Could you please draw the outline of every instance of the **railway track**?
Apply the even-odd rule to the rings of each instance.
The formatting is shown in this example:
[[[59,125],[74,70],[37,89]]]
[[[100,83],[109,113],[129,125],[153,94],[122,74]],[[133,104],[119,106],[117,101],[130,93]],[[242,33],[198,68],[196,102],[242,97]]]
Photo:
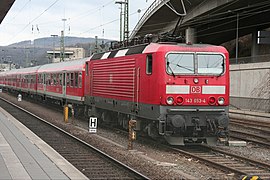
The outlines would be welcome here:
[[[270,179],[270,164],[259,161],[249,158],[238,155],[234,153],[230,153],[224,150],[222,150],[217,147],[213,147],[206,145],[196,145],[180,147],[174,148],[176,147],[169,146],[162,144],[160,147],[162,146],[167,149],[170,149],[179,153],[183,155],[191,157],[207,164],[211,166],[216,169],[223,171],[226,175],[230,174],[234,176],[234,177],[238,179],[242,176],[250,175],[250,176],[254,175],[258,175],[261,179]],[[149,144],[156,144],[156,141],[152,141],[152,140],[147,138],[142,140],[145,141]],[[223,176],[223,174],[217,174],[217,177]],[[254,143],[263,143],[259,141],[258,142],[254,140]],[[128,133],[124,131],[121,133],[125,134]],[[263,145],[268,145],[267,143]],[[119,131],[119,129],[116,130]]]
[[[213,168],[218,169],[222,171],[226,174],[232,174],[235,178],[239,179],[239,177],[247,175],[257,175],[263,179],[270,179],[270,164],[259,161],[238,155],[234,153],[230,153],[224,150],[219,149],[219,146],[215,147],[212,147],[204,144],[200,145],[183,146],[174,147],[162,144],[159,144],[160,147],[164,147],[165,149],[169,149],[177,152],[183,155],[191,157],[207,164],[213,167]],[[147,138],[143,138],[144,143],[156,145],[156,141]],[[225,175],[224,174],[217,174],[216,178],[217,177],[221,177]],[[126,134],[123,130],[121,133]]]
[[[181,149],[179,149],[176,151],[184,155],[192,157],[208,164],[214,168],[217,169],[221,169],[226,174],[232,174],[231,176],[238,178],[242,175],[251,175],[249,174],[258,175],[264,179],[270,179],[270,165],[256,161],[248,159],[237,158],[236,159],[235,154],[229,154],[226,152],[215,150],[208,149],[205,147],[199,147],[199,151],[197,148],[197,150],[193,148]],[[259,129],[263,129],[260,127],[256,128]],[[216,177],[219,177],[218,173]],[[225,159],[221,159],[224,158],[225,156]]]
[[[247,119],[235,118],[231,118],[230,121],[230,137],[237,139],[239,139],[261,145],[265,146],[270,147],[270,121],[265,120],[259,118],[268,118],[268,116],[256,116],[256,114],[249,114]],[[247,116],[246,114],[240,113],[240,116],[241,115],[246,116]],[[235,114],[239,116],[239,112]]]
[[[48,122],[21,108],[16,105],[5,100],[0,97],[0,103],[1,107],[7,111],[36,134],[65,158],[79,170],[84,174],[90,179],[148,179],[147,177],[133,169],[122,163],[96,148],[88,144]]]
[[[204,145],[198,145],[194,146],[187,146],[179,148],[168,147],[172,150],[188,156],[197,159],[223,171],[230,174],[233,173],[235,177],[239,179],[239,177],[246,175],[258,175],[260,178],[265,179],[270,179],[270,164],[265,163],[244,157],[231,153],[212,147]]]
[[[250,128],[254,128],[256,130],[264,130],[264,128],[267,132],[267,129],[269,133],[270,131],[270,121],[268,122],[262,121],[264,122],[260,121],[247,120],[235,119],[230,119],[230,123],[237,124],[239,124],[240,126],[240,124]]]
[[[259,134],[252,132],[244,131],[242,130],[230,129],[230,137],[234,138],[235,139],[239,139],[250,142],[261,145],[265,146],[270,147],[270,136],[266,136],[266,135]]]

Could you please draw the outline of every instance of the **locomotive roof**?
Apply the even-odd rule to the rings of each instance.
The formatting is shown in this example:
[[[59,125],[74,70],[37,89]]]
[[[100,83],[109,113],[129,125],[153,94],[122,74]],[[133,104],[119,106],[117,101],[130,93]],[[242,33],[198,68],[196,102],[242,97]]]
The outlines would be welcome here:
[[[77,60],[62,62],[58,63],[54,63],[43,65],[38,69],[39,74],[40,73],[45,72],[51,72],[68,71],[80,71],[84,70],[85,61],[89,59],[90,58],[84,58],[82,59]]]
[[[144,49],[144,53],[149,53],[167,51],[176,51],[195,52],[224,52],[224,53],[228,51],[224,48],[225,47],[213,45],[207,44],[188,44],[180,43],[182,44],[176,43],[152,43]]]
[[[198,52],[196,51],[205,52],[203,51],[211,52],[215,52],[217,51],[225,53],[228,51],[224,48],[225,47],[206,44],[190,44],[192,45],[187,44],[171,43],[168,42],[164,43],[154,43],[139,45],[111,51],[99,53],[94,54],[90,59],[90,60],[94,60],[112,58],[130,55],[135,54],[139,54],[144,53],[144,54],[157,52],[168,51],[185,51]]]

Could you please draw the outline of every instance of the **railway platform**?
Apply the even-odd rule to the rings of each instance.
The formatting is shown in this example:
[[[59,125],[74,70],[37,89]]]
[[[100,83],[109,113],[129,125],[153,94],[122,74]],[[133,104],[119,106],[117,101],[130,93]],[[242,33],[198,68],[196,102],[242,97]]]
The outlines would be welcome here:
[[[53,149],[37,136],[17,120],[0,107],[0,175],[0,180],[3,179],[56,179],[60,180],[63,179],[88,179],[84,175]]]

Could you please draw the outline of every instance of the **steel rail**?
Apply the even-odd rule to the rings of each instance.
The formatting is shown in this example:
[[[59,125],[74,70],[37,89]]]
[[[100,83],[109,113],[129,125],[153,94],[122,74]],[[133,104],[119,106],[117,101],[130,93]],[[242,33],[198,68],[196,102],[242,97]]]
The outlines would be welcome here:
[[[13,106],[28,114],[54,128],[61,132],[77,141],[93,150],[97,153],[116,163],[117,164],[122,167],[134,174],[141,179],[149,179],[148,177],[135,170],[132,168],[121,162],[109,155],[95,147],[73,135],[60,128],[53,124],[45,120],[23,108],[1,97],[0,98],[0,99]]]

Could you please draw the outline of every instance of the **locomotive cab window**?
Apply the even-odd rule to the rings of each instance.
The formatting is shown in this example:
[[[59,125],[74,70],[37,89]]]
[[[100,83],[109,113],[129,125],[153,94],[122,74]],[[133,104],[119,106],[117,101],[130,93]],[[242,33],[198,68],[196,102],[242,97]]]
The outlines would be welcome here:
[[[151,73],[152,75],[152,71],[153,59],[152,54],[148,55],[147,54],[146,65],[146,74],[150,75]]]
[[[201,74],[222,74],[224,71],[224,57],[220,54],[199,54],[197,55],[198,61],[198,73]]]
[[[167,55],[166,61],[167,69],[166,67],[168,74],[174,75],[177,74],[194,74],[195,72],[194,54],[188,53],[171,53]]]
[[[215,75],[219,75],[223,74],[224,70],[224,63],[225,59],[223,55],[222,54],[208,53],[177,53],[173,52],[175,53],[169,53],[166,58],[166,69],[168,74],[173,76],[181,74],[181,75],[200,74],[205,75],[210,74]]]

